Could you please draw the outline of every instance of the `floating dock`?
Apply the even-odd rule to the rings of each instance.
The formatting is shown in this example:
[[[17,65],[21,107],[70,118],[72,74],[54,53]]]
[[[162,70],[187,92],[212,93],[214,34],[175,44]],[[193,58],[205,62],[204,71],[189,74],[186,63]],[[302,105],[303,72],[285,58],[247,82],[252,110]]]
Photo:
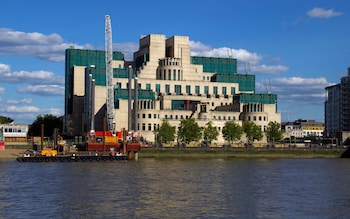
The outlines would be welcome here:
[[[113,155],[115,156],[109,155],[79,155],[73,154],[71,155],[67,155],[47,156],[40,156],[42,155],[36,156],[21,156],[17,157],[17,161],[22,162],[100,162],[115,161],[128,160],[126,155]]]

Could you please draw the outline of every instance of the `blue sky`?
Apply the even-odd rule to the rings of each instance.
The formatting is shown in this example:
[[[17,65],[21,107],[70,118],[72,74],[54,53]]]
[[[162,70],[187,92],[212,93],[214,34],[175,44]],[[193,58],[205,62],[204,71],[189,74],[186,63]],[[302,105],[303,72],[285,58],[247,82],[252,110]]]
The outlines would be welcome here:
[[[113,48],[124,53],[127,60],[131,60],[133,52],[137,50],[140,37],[151,33],[164,34],[168,37],[175,35],[189,35],[192,55],[219,57],[231,56],[238,59],[240,73],[248,72],[256,75],[256,93],[272,92],[278,94],[278,110],[282,115],[282,121],[292,121],[300,118],[324,121],[325,87],[340,82],[340,78],[347,75],[347,69],[350,65],[350,4],[343,0],[284,0],[200,0],[178,0],[170,2],[158,0],[141,1],[137,0],[132,1],[90,0],[79,1],[15,0],[1,0],[0,5],[0,115],[10,117],[17,123],[32,123],[38,115],[49,114],[60,116],[64,114],[64,50],[70,46],[85,49],[104,49],[104,18],[107,14],[111,16],[113,39]]]

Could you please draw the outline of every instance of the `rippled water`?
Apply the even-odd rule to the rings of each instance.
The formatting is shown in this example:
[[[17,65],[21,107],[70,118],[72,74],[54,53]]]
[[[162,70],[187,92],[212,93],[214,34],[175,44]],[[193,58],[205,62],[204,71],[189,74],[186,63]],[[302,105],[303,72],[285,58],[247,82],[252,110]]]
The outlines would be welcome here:
[[[346,159],[240,159],[180,160],[176,159],[164,160],[145,159],[137,162],[71,163],[32,163],[0,162],[0,218],[146,218],[347,218],[350,213],[350,188],[350,160]]]

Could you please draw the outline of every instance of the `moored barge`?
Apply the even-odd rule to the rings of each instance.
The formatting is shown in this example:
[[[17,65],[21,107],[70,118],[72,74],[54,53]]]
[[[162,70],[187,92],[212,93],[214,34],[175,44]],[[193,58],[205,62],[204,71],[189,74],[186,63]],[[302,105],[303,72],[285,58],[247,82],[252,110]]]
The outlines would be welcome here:
[[[17,157],[17,161],[22,162],[99,162],[116,161],[127,160],[127,156],[122,154],[112,154],[106,155],[97,153],[95,154],[88,154],[72,153],[74,154],[62,155],[49,156],[41,155],[31,155],[29,156],[25,155]]]

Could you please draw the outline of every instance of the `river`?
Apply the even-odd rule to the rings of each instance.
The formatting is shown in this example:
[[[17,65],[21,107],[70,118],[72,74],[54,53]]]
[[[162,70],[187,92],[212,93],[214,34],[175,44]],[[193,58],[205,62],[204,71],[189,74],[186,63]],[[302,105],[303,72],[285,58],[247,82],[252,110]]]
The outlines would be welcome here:
[[[13,161],[0,161],[0,219],[31,218],[215,218],[347,218],[350,214],[350,159],[194,159],[148,159],[138,161],[60,163],[20,163]]]

